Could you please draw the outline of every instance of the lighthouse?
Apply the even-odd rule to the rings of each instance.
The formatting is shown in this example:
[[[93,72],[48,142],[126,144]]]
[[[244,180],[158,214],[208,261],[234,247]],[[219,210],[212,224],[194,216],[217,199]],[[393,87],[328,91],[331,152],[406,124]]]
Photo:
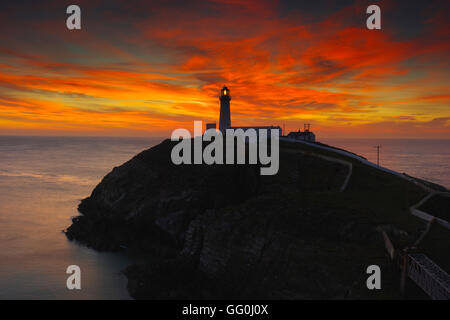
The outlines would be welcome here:
[[[230,103],[231,97],[229,89],[225,86],[221,89],[220,98],[219,96],[220,102],[220,113],[219,126],[219,130],[223,133],[225,133],[225,130],[231,127],[230,107]]]
[[[259,130],[278,130],[281,137],[282,133],[281,127],[277,126],[249,126],[231,127],[230,102],[231,99],[230,90],[225,86],[221,89],[219,98],[220,100],[220,110],[219,129],[223,135],[225,134],[227,129],[237,130],[240,129],[246,132],[250,129],[252,129],[256,131],[259,136]],[[207,129],[211,128],[215,128],[215,124],[207,124]]]

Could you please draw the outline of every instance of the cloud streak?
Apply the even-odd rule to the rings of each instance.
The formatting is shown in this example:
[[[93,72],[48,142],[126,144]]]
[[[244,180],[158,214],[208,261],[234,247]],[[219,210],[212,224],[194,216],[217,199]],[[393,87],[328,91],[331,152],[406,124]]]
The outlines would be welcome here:
[[[393,136],[450,137],[449,125],[450,83],[448,56],[450,52],[448,19],[438,13],[449,7],[446,1],[432,1],[419,8],[389,1],[383,2],[383,31],[372,31],[365,29],[365,1],[344,1],[342,6],[324,3],[295,5],[281,1],[257,1],[217,0],[184,2],[110,1],[107,6],[99,1],[79,1],[83,14],[83,29],[78,33],[65,30],[63,5],[58,1],[22,2],[2,10],[0,26],[10,31],[0,35],[0,131],[17,133],[23,128],[37,133],[47,131],[80,134],[125,134],[128,127],[130,134],[167,134],[175,127],[190,127],[193,120],[215,121],[218,116],[218,89],[225,84],[232,89],[232,121],[236,124],[284,124],[292,130],[308,121],[320,132],[335,135],[369,135],[389,133]],[[415,20],[396,19],[400,11],[408,17],[408,11]],[[405,26],[413,24],[409,34]]]

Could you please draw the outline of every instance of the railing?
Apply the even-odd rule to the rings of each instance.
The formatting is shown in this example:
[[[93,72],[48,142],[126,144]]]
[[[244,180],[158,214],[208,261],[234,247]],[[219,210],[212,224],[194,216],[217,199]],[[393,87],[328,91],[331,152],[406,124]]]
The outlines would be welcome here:
[[[434,300],[450,300],[450,276],[442,269],[426,256],[426,255],[418,253],[413,254],[408,254],[407,269],[407,273],[410,278]]]
[[[393,245],[386,232],[380,227],[376,228],[382,234],[386,250],[388,253],[390,258],[393,262],[398,263],[401,270],[402,271],[400,285],[400,289],[403,295],[405,292],[405,285],[406,277],[408,277],[412,280],[433,300],[450,300],[450,275],[436,264],[424,254],[420,253],[412,253],[411,250],[416,250],[416,245],[419,245],[425,236],[429,231],[434,220],[434,219],[427,224],[427,228],[415,243],[413,247],[409,247],[399,251],[395,250]]]

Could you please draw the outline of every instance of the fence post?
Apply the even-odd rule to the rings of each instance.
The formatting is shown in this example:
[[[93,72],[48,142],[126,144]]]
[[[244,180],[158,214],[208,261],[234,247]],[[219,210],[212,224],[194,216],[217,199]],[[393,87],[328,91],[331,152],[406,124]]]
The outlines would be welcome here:
[[[408,263],[407,265],[408,253],[408,248],[406,248],[402,250],[401,265],[401,273],[400,290],[403,297],[405,294],[405,285],[407,273]]]

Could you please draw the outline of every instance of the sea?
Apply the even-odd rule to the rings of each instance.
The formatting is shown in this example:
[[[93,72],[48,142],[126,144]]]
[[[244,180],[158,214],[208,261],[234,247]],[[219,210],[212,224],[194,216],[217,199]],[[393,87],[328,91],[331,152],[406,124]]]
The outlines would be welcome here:
[[[112,253],[98,252],[68,240],[61,231],[71,225],[71,217],[78,215],[77,206],[80,200],[90,195],[93,189],[112,168],[123,163],[139,152],[158,144],[163,138],[145,137],[136,138],[100,137],[24,137],[0,136],[0,299],[131,299],[126,288],[127,281],[121,271],[136,259],[126,253]],[[376,163],[377,159],[377,145],[381,145],[379,157],[382,166],[443,185],[450,188],[450,140],[363,139],[322,139],[321,142],[348,150],[361,155]],[[69,290],[66,285],[69,275],[65,272],[70,265],[79,265],[81,272],[81,290]]]
[[[436,183],[450,189],[450,139],[435,140],[429,139],[357,139],[346,138],[348,139],[320,139],[320,142],[333,146],[341,148],[363,156],[375,164],[378,160],[380,166],[402,173]]]

